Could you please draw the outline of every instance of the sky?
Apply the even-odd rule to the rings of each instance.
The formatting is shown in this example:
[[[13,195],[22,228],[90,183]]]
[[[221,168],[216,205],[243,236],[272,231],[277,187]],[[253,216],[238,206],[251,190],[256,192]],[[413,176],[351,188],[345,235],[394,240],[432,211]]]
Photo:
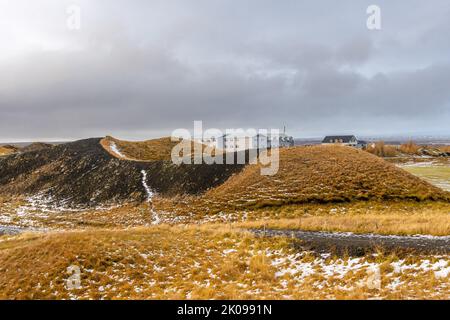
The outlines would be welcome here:
[[[203,121],[203,128],[245,128],[266,129],[287,127],[287,133],[299,138],[338,134],[375,135],[450,134],[450,2],[446,0],[425,1],[421,0],[317,0],[313,1],[291,0],[132,0],[0,0],[0,141],[68,140],[111,135],[124,139],[138,140],[170,135],[175,129],[184,128],[192,130],[194,120]],[[367,26],[369,4],[380,7],[381,30],[370,30]]]

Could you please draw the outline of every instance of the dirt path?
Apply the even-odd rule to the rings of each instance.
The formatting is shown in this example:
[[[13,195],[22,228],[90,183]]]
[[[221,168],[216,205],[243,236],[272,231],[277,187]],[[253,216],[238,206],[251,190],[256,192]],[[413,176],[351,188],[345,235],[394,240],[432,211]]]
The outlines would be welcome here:
[[[408,250],[436,253],[450,253],[450,236],[437,237],[429,236],[405,236],[387,235],[365,234],[360,234],[333,232],[325,232],[293,230],[282,230],[268,229],[264,230],[258,229],[253,229],[252,232],[259,236],[265,236],[269,237],[280,236],[293,237],[302,241],[297,245],[304,249],[319,251],[328,251],[332,249],[339,251],[344,250],[357,255],[362,255],[369,251],[373,251],[374,248],[379,247],[391,250],[393,249]]]

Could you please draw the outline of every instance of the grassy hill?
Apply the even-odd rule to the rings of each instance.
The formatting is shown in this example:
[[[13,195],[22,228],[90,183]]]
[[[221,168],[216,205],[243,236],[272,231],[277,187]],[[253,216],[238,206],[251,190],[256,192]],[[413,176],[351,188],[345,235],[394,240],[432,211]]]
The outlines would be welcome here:
[[[207,192],[204,196],[208,201],[228,207],[232,206],[237,208],[273,206],[286,204],[315,202],[320,203],[378,199],[383,200],[399,199],[416,200],[448,200],[450,194],[371,154],[349,147],[325,146],[315,146],[280,149],[279,172],[274,176],[261,176],[260,171],[261,165],[249,165],[239,174],[232,177],[220,186]]]

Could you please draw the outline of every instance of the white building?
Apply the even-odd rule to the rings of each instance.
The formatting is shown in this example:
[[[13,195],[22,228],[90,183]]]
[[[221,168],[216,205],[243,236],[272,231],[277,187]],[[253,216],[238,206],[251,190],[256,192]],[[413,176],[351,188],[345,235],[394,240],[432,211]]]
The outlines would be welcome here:
[[[211,137],[202,139],[202,143],[209,146],[229,152],[241,151],[251,149],[265,149],[281,147],[290,147],[294,145],[293,137],[287,135],[284,133],[275,135],[269,134],[266,135],[262,134],[258,134],[253,136],[247,135],[231,134],[227,134],[217,137]]]
[[[323,139],[322,144],[325,145],[330,145],[330,144],[334,145],[349,146],[363,149],[367,147],[367,142],[362,140],[358,140],[354,135],[344,135],[342,136],[327,136]]]

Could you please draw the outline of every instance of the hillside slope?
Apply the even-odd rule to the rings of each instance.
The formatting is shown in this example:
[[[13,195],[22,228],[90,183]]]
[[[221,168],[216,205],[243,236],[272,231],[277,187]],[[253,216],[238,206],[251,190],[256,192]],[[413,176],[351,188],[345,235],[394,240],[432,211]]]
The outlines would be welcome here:
[[[184,165],[178,166],[169,161],[157,161],[143,162],[123,160],[114,157],[100,145],[101,138],[93,138],[59,145],[46,149],[16,154],[0,159],[0,194],[34,196],[38,194],[46,201],[55,205],[62,205],[68,207],[90,207],[102,204],[114,204],[129,201],[144,201],[146,192],[142,182],[142,169],[147,172],[147,183],[152,190],[163,195],[186,194],[198,194],[227,180],[232,174],[241,170],[243,166],[233,165]]]
[[[19,151],[22,153],[30,152],[35,151],[39,151],[51,148],[54,146],[51,144],[39,142],[34,142],[36,143],[32,143],[29,145],[20,149]]]
[[[126,199],[144,199],[140,184],[140,174],[135,165],[126,162],[122,163],[118,160],[112,157],[98,145],[99,139],[88,139],[43,149],[13,155],[0,160],[0,194],[26,195],[33,196],[40,194],[50,202],[60,205],[74,206],[79,205],[95,205],[106,202],[122,201]]]
[[[362,151],[347,147],[313,146],[315,147],[299,147],[280,150],[279,172],[274,176],[261,176],[260,171],[260,165],[249,165],[238,175],[231,177],[227,182],[205,194],[204,198],[211,202],[227,207],[240,207],[263,206],[313,202],[319,203],[376,199],[384,200],[393,199],[424,200],[450,200],[449,193],[442,190],[377,157]]]

